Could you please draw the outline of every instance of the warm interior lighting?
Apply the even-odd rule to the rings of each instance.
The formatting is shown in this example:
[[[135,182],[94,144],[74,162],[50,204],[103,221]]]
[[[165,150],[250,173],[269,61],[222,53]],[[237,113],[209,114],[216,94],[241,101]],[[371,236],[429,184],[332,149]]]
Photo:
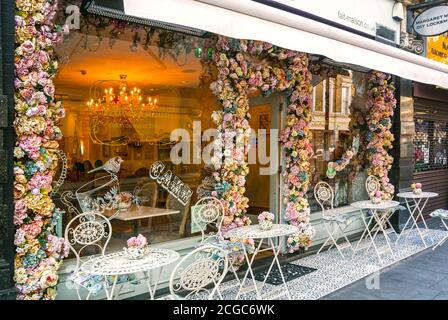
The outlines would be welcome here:
[[[126,76],[121,76],[122,82],[120,83],[117,95],[112,87],[104,90],[104,95],[96,99],[92,98],[86,103],[92,115],[106,121],[112,121],[125,127],[130,126],[132,122],[141,121],[149,117],[153,117],[158,106],[156,98],[150,97],[144,100],[141,94],[141,89],[136,87],[128,92],[125,80]],[[142,101],[149,101],[146,103],[142,103]]]

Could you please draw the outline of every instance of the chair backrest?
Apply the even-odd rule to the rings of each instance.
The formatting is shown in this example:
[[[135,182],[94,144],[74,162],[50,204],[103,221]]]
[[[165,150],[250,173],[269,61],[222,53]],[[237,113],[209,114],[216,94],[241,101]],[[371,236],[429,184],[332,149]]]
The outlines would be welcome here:
[[[316,200],[319,204],[322,210],[322,211],[324,215],[329,208],[332,211],[334,209],[333,205],[334,201],[334,193],[331,187],[328,183],[321,181],[319,182],[318,182],[314,188],[314,196]]]
[[[82,213],[74,217],[67,225],[65,231],[65,240],[69,243],[70,249],[76,256],[76,263],[75,272],[79,269],[81,262],[81,258],[83,251],[90,247],[99,250],[100,254],[104,255],[107,246],[110,240],[112,233],[112,228],[109,219],[96,212],[92,211]]]
[[[201,244],[205,243],[209,238],[215,235],[222,237],[221,230],[221,226],[223,221],[224,215],[224,207],[221,201],[214,197],[204,197],[197,201],[195,205],[192,208],[192,222],[201,232],[202,237],[201,240]],[[214,229],[217,233],[206,233],[210,227]]]
[[[141,187],[139,191],[139,197],[141,201],[141,204],[145,206],[156,207],[157,203],[158,195],[158,187],[156,183],[154,182],[148,182],[141,186]]]
[[[169,285],[171,294],[175,296],[184,298],[201,297],[204,293],[207,299],[212,299],[220,284],[223,280],[228,270],[228,257],[226,251],[220,248],[209,245],[204,245],[192,251],[180,260],[171,273]]]
[[[381,186],[379,181],[375,176],[371,175],[369,175],[366,180],[365,186],[366,188],[366,190],[369,196],[373,193],[379,191]]]

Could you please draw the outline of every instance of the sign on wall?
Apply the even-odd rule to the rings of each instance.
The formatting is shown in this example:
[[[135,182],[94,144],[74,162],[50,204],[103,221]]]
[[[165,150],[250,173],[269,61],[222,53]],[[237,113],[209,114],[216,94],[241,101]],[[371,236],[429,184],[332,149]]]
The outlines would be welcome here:
[[[443,63],[448,64],[448,32],[442,35],[430,37],[427,38],[427,58],[430,59]]]
[[[395,32],[395,41],[397,44],[398,40],[400,23],[396,21],[392,18],[392,12],[395,1],[391,0],[376,0],[373,6],[371,1],[349,0],[340,0],[336,1],[322,0],[314,0],[310,1],[298,0],[272,0],[274,2],[309,13],[322,18],[329,20],[372,36],[376,36],[378,26],[382,26]]]
[[[448,31],[448,5],[442,5],[427,9],[421,13],[414,19],[413,28],[415,32],[422,36],[432,36],[439,35]]]

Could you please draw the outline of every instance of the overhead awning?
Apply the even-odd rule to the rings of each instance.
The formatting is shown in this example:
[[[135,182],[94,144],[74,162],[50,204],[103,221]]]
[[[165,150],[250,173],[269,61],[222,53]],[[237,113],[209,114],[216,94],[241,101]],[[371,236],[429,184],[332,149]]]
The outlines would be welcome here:
[[[326,56],[336,62],[360,66],[369,69],[377,70],[415,81],[448,88],[448,66],[356,34],[343,30],[300,16],[252,1],[244,0],[169,0],[159,1],[137,0],[126,0],[114,1],[114,9],[101,10],[101,4],[109,1],[87,1],[87,11],[115,17],[153,25],[166,26],[172,29],[199,35],[204,31],[240,39],[248,39],[265,41],[288,49]]]

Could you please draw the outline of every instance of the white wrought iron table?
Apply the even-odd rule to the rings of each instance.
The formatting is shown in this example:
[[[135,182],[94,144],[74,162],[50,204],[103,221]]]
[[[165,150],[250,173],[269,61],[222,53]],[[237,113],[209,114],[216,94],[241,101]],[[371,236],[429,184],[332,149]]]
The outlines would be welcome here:
[[[255,249],[252,255],[251,259],[249,259],[249,254],[244,244],[242,245],[248,266],[247,270],[243,279],[241,282],[240,287],[235,299],[238,299],[240,295],[247,278],[250,272],[255,292],[256,290],[257,299],[262,299],[261,292],[270,273],[275,263],[276,263],[284,286],[286,290],[286,294],[289,299],[291,299],[290,292],[285,280],[278,257],[284,241],[284,237],[297,233],[301,230],[296,226],[281,224],[274,224],[271,230],[262,230],[259,225],[251,225],[233,229],[228,232],[226,236],[244,241],[244,239],[251,238],[255,240],[259,240],[259,244]],[[272,250],[274,257],[263,282],[260,288],[257,286],[252,267],[255,258],[258,253],[266,250]],[[270,246],[266,249],[260,250],[260,249],[265,239]],[[277,248],[274,241],[275,237],[279,239],[277,246]]]
[[[148,253],[143,258],[135,260],[132,260],[127,257],[123,251],[116,252],[93,258],[87,261],[81,265],[80,270],[85,273],[90,274],[104,276],[112,276],[113,280],[111,288],[105,280],[105,286],[106,296],[108,300],[112,300],[117,283],[118,276],[121,275],[143,272],[145,281],[146,280],[151,299],[153,300],[158,283],[164,267],[178,260],[180,256],[176,251],[166,249],[150,248]],[[154,269],[159,269],[152,286],[151,283],[150,271]]]
[[[378,204],[374,204],[371,200],[366,200],[362,201],[358,201],[350,204],[352,206],[360,210],[362,215],[362,219],[364,223],[365,228],[363,233],[356,246],[355,251],[358,251],[358,247],[361,242],[366,234],[370,239],[369,249],[372,244],[374,248],[378,258],[381,264],[383,264],[380,251],[375,243],[375,239],[378,233],[381,231],[385,238],[388,248],[392,255],[394,255],[391,244],[388,234],[385,229],[389,223],[390,228],[394,231],[393,227],[390,224],[389,219],[393,213],[392,209],[399,206],[399,202],[390,200],[386,201],[382,201]],[[370,210],[370,217],[367,222],[362,210]],[[372,221],[375,221],[375,227],[376,229],[372,236],[372,230],[370,230],[369,225],[371,225]]]
[[[409,210],[410,215],[396,241],[398,243],[401,237],[404,233],[408,233],[406,240],[413,228],[415,228],[425,247],[427,247],[425,236],[429,235],[433,244],[434,240],[432,237],[422,213],[425,206],[429,199],[438,196],[438,193],[430,192],[423,192],[419,194],[415,194],[412,192],[402,192],[397,194],[398,197],[405,199],[407,209]],[[419,218],[422,220],[425,229],[425,233],[422,232],[419,227],[417,222]],[[408,231],[404,232],[408,226],[411,221],[413,223]],[[411,198],[413,201],[413,209],[411,203],[410,205]]]

